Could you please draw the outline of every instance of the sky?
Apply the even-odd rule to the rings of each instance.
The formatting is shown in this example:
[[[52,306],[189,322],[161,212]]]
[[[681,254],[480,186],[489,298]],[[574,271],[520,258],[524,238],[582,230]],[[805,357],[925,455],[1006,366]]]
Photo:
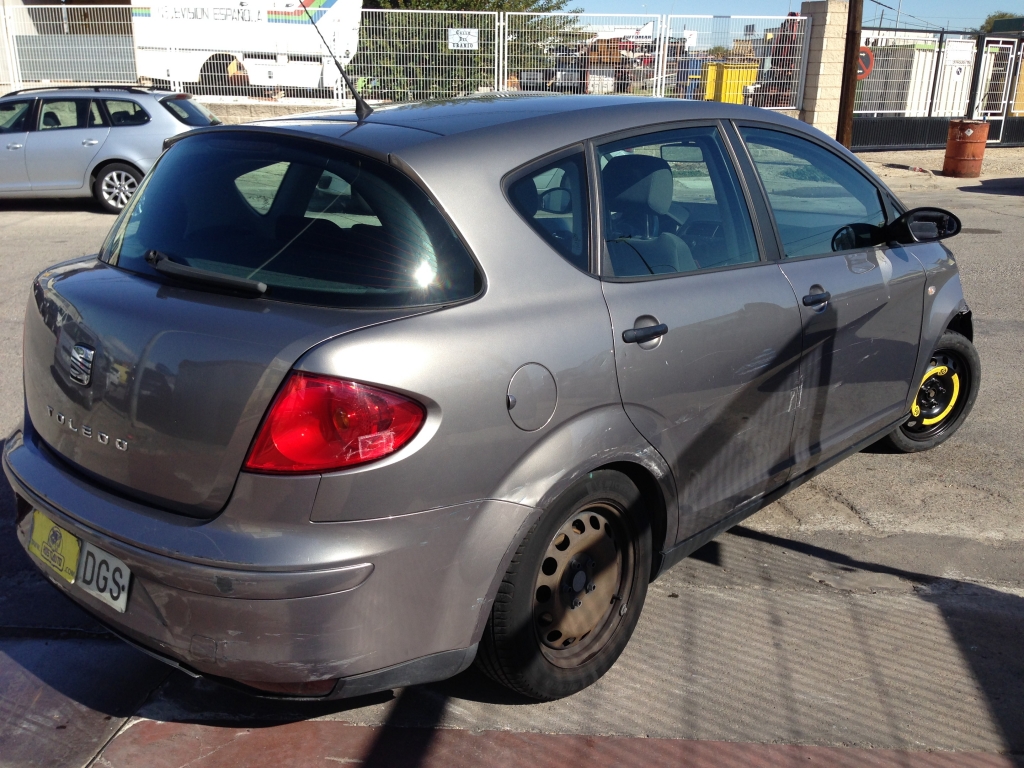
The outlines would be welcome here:
[[[800,0],[730,0],[706,2],[695,0],[570,0],[570,7],[581,7],[588,13],[655,14],[699,15],[708,14],[742,16],[761,16],[784,15],[790,10],[800,11]],[[1001,11],[1024,14],[1024,0],[902,0],[900,27],[933,25],[938,28],[965,29],[977,27],[990,12]],[[893,26],[897,12],[869,0],[864,0],[864,24],[879,23],[883,12],[885,26]],[[901,5],[901,0],[879,0],[895,10]]]

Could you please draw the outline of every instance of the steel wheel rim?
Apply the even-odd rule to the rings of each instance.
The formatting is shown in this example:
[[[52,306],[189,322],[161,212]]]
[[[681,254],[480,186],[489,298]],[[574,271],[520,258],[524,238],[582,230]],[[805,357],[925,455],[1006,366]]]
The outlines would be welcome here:
[[[533,623],[542,654],[554,665],[567,668],[577,667],[598,653],[613,633],[626,609],[626,603],[632,584],[634,554],[621,509],[609,502],[597,502],[586,505],[566,520],[549,542],[535,580],[533,596]]]
[[[126,205],[137,189],[138,183],[134,176],[124,171],[111,171],[104,176],[101,185],[101,193],[105,201],[113,207],[120,209]]]
[[[940,434],[956,421],[965,406],[971,386],[970,371],[963,357],[954,350],[940,349],[934,353],[918,388],[909,418],[901,428],[904,434],[911,439],[921,441],[931,439]]]

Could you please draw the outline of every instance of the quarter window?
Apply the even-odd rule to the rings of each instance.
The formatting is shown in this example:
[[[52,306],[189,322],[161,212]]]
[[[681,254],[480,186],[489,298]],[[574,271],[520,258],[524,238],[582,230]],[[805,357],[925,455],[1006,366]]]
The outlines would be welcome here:
[[[786,258],[824,254],[847,249],[876,245],[884,241],[882,229],[887,220],[878,189],[852,166],[830,151],[812,142],[783,132],[743,126],[741,132],[768,196]]]
[[[598,156],[601,168],[603,235],[605,242],[602,271],[607,276],[630,277],[680,273],[737,265],[760,260],[750,216],[735,172],[717,128],[701,127],[675,130],[629,138],[598,147]]]
[[[541,236],[567,260],[579,269],[588,270],[589,250],[586,174],[583,153],[579,152],[533,171],[512,183],[508,189],[509,198],[516,209]]]
[[[112,125],[116,127],[121,126],[125,126],[142,125],[149,121],[149,116],[140,105],[133,101],[125,100],[106,100],[105,105],[110,116]]]

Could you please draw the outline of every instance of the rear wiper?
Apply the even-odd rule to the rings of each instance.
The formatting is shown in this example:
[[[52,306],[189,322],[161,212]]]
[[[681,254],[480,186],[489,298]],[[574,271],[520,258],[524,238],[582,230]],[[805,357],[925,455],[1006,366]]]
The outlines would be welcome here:
[[[144,255],[145,260],[158,272],[173,277],[228,289],[253,296],[261,296],[266,293],[268,286],[262,282],[245,278],[227,275],[185,265],[173,261],[167,255],[155,250],[150,250]]]

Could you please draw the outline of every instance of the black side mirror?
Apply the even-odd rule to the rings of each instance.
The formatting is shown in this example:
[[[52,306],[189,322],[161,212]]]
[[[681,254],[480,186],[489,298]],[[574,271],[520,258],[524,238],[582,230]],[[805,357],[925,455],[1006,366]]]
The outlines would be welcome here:
[[[909,210],[893,222],[887,229],[888,240],[906,244],[934,242],[957,235],[963,227],[957,216],[943,209],[926,207]]]

